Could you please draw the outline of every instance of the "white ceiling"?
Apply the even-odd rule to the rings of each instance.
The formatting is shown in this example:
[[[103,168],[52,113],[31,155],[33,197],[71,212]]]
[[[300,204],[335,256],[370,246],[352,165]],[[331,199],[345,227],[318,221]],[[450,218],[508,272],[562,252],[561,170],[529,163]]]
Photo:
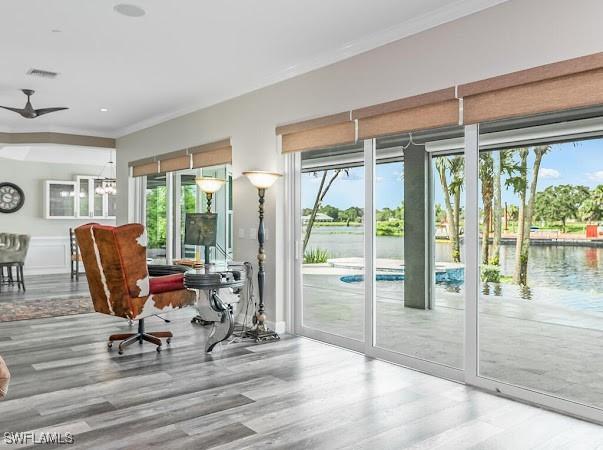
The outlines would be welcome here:
[[[0,110],[0,131],[16,132],[33,131],[54,131],[91,134],[115,137],[242,94],[317,68],[504,1],[498,0],[123,0],[146,9],[145,17],[133,18],[116,14],[112,8],[120,1],[46,0],[1,0],[0,8],[0,105],[21,107],[26,103],[20,88],[31,88],[37,91],[31,100],[35,108],[70,106],[68,110],[29,120],[8,111]],[[25,74],[30,67],[59,72],[60,76],[53,80],[34,78]],[[108,108],[109,112],[100,112],[100,108]]]

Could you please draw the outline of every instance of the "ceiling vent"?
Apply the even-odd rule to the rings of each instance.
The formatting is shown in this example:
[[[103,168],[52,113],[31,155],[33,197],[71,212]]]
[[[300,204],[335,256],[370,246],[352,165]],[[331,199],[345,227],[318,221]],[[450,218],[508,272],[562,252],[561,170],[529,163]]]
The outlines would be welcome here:
[[[33,76],[44,78],[53,79],[57,77],[58,73],[55,72],[32,68],[27,71],[27,74]]]

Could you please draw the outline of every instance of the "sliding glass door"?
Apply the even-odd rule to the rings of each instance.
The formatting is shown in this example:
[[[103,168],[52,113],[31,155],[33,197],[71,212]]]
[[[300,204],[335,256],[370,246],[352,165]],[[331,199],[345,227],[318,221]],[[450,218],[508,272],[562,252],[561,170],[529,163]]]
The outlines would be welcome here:
[[[185,226],[187,214],[203,212],[207,211],[206,195],[197,186],[195,178],[199,176],[213,177],[225,180],[224,186],[212,197],[211,211],[218,214],[216,246],[211,250],[210,256],[213,261],[221,261],[232,260],[233,255],[232,220],[233,205],[232,196],[232,172],[229,164],[209,167],[154,174],[139,178],[138,189],[144,187],[140,192],[138,217],[143,218],[148,237],[147,256],[156,264],[166,264],[180,258],[194,258],[199,256],[196,247],[184,244]]]
[[[310,332],[317,332],[362,342],[364,338],[364,315],[365,301],[364,268],[365,264],[364,201],[364,187],[365,179],[363,147],[353,146],[303,153],[301,161],[301,208],[298,213],[301,225],[297,239],[304,259],[301,263],[301,326]]]
[[[175,207],[175,225],[174,246],[175,250],[174,255],[178,258],[188,258],[192,259],[199,258],[201,249],[184,243],[186,218],[186,214],[207,212],[207,201],[206,196],[196,184],[195,178],[199,176],[212,177],[225,180],[224,186],[212,196],[211,212],[218,213],[216,246],[211,249],[210,256],[213,261],[222,261],[232,259],[232,174],[229,166],[222,165],[218,166],[196,169],[190,169],[174,172],[175,179],[174,183]]]
[[[532,119],[528,128],[520,120],[443,129],[370,140],[355,145],[305,152],[295,157],[297,177],[292,186],[297,206],[294,251],[297,255],[295,332],[428,372],[596,420],[603,419],[603,382],[599,343],[603,340],[603,184],[598,168],[603,154],[603,120],[600,116],[572,119],[557,116]]]
[[[167,236],[168,226],[168,190],[166,174],[147,175],[145,190],[145,222],[148,241],[147,246],[147,255],[155,264],[167,263],[167,246],[168,240]]]
[[[463,367],[464,310],[462,285],[464,276],[461,252],[463,235],[463,127],[365,141],[358,144],[302,153],[299,159],[298,222],[296,241],[298,256],[298,332],[374,355],[406,363],[408,359],[444,367],[445,376],[458,376],[457,370]],[[440,213],[432,212],[434,194],[439,202]],[[435,236],[436,222],[447,231]],[[446,155],[441,152],[452,147]]]
[[[447,129],[436,130],[377,139],[375,143],[374,202],[374,247],[375,251],[374,278],[375,289],[374,316],[374,339],[368,350],[382,357],[405,363],[415,360],[422,364],[442,366],[448,376],[459,375],[455,371],[463,367],[464,307],[462,287],[464,276],[462,257],[464,195],[463,184],[463,127],[452,127]]]
[[[544,133],[537,139],[517,141],[526,133],[525,129],[509,128],[505,140],[496,139],[501,133],[492,133],[491,126],[481,128],[479,159],[479,270],[481,275],[478,301],[479,323],[478,373],[481,377],[585,405],[603,408],[603,374],[601,342],[603,338],[603,247],[601,222],[603,218],[603,180],[597,173],[603,153],[603,139],[590,134],[588,140],[579,135],[556,137],[550,125],[551,135]],[[567,121],[564,125],[566,133],[580,126]]]

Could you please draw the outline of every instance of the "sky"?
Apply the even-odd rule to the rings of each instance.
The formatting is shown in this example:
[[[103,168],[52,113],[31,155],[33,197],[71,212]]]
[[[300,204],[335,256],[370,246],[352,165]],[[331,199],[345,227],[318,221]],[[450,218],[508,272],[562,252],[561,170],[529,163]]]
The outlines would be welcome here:
[[[603,139],[593,139],[570,143],[554,144],[550,152],[543,157],[538,184],[538,192],[549,186],[563,184],[583,185],[591,188],[603,183]],[[340,177],[333,183],[323,202],[341,209],[346,209],[352,206],[362,207],[364,203],[364,168],[359,167],[350,169],[348,174]],[[403,200],[403,189],[402,178],[403,164],[400,162],[377,165],[376,172],[377,181],[375,197],[377,210],[385,207],[396,208]],[[302,174],[302,208],[308,208],[312,207],[321,178],[312,174]],[[505,188],[503,183],[503,202],[510,204],[517,204],[517,198],[511,189]],[[435,180],[435,202],[442,204],[443,198],[439,181]],[[533,162],[532,151],[528,164],[531,169]]]

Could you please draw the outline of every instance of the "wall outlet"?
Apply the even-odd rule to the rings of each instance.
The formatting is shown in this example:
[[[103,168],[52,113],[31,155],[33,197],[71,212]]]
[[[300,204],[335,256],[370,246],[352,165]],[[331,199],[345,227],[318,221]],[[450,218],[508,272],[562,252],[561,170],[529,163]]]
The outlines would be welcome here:
[[[249,228],[248,233],[248,238],[251,239],[257,239],[257,229],[255,228]]]

